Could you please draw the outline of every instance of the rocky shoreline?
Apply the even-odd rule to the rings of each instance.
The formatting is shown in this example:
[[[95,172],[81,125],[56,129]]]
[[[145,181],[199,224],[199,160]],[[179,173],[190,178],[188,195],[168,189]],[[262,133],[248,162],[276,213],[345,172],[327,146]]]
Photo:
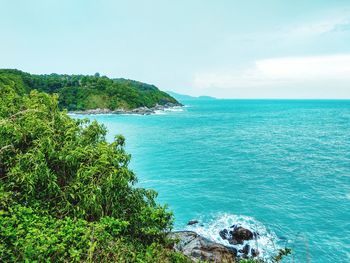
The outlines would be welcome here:
[[[72,111],[69,113],[76,114],[81,114],[85,115],[96,114],[128,114],[149,115],[154,114],[158,111],[163,111],[168,109],[182,107],[183,105],[181,104],[171,103],[167,103],[163,105],[158,105],[158,104],[155,106],[150,108],[146,107],[141,107],[133,109],[123,109],[123,108],[112,110],[106,108],[102,108],[92,109],[80,111]]]
[[[230,250],[230,248],[218,243],[216,243],[199,235],[195,232],[191,231],[177,231],[175,232],[171,232],[168,237],[176,241],[173,247],[174,251],[180,252],[189,258],[194,262],[202,261],[215,262],[231,262],[229,263],[239,262],[236,258],[235,252]]]
[[[233,225],[230,227],[219,231],[218,234],[223,240],[227,240],[230,245],[235,245],[239,244],[243,246],[239,250],[233,246],[228,246],[212,241],[200,235],[193,231],[176,231],[168,234],[168,238],[175,240],[173,247],[174,250],[182,253],[194,262],[202,261],[215,262],[229,262],[233,263],[238,262],[242,259],[255,259],[259,257],[259,252],[257,248],[252,248],[245,242],[247,241],[259,238],[259,233],[250,230],[238,225]],[[198,223],[199,221],[195,220],[188,223],[190,225]]]

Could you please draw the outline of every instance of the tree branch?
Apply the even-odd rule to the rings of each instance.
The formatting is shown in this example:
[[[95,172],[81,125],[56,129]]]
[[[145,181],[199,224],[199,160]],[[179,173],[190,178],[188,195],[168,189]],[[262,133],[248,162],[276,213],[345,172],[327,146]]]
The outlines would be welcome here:
[[[35,109],[25,109],[27,110],[20,111],[10,116],[9,119],[14,119],[16,116],[27,113],[28,112],[40,112],[39,110]]]
[[[6,150],[12,148],[14,149],[14,147],[11,143],[10,145],[7,145],[1,148],[0,150],[0,154]]]

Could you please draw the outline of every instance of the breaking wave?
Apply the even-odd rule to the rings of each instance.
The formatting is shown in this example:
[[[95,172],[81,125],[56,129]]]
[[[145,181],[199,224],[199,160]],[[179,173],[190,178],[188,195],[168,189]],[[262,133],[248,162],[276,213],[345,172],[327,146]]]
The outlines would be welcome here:
[[[279,240],[276,234],[268,229],[260,222],[251,217],[247,216],[240,215],[226,214],[221,214],[215,216],[208,220],[199,220],[198,224],[186,227],[186,230],[194,231],[206,238],[213,241],[224,245],[229,247],[233,247],[237,249],[238,255],[242,255],[239,251],[247,244],[252,248],[259,250],[259,258],[269,261],[273,255],[276,255],[276,252],[281,248],[278,244]],[[247,241],[240,245],[239,244],[235,245],[230,244],[227,240],[222,239],[219,234],[219,231],[225,229],[229,229],[232,225],[241,226],[250,230],[253,232],[258,233],[256,239]]]

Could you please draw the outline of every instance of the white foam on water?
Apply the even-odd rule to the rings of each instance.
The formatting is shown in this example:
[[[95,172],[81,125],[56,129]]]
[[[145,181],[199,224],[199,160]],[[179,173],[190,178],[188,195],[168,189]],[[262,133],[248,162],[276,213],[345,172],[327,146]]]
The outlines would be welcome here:
[[[165,108],[161,110],[155,110],[155,114],[158,115],[163,115],[169,112],[183,112],[184,110],[182,106],[174,106],[176,107],[166,108]]]
[[[128,116],[143,116],[148,115],[148,114],[136,113],[120,113],[122,114],[114,113],[97,113],[85,114],[87,113],[81,114],[79,113],[69,112],[68,115],[74,117],[78,117],[85,116],[89,117],[106,116],[114,116],[118,115],[123,116],[121,115]],[[162,115],[166,114],[170,112],[183,112],[184,110],[184,106],[173,106],[175,107],[160,109],[162,110],[155,110],[153,114],[152,112],[150,115],[154,115],[152,114],[158,115]]]
[[[176,107],[166,108],[165,107],[164,111],[175,112],[180,112],[184,111],[184,110],[182,106],[174,106]]]
[[[186,227],[186,230],[194,231],[200,235],[213,241],[222,244],[226,246],[233,247],[237,249],[237,251],[243,248],[247,243],[251,248],[258,249],[259,253],[259,258],[270,261],[271,257],[276,255],[277,250],[281,248],[278,244],[278,238],[275,233],[268,230],[264,225],[253,218],[248,216],[228,214],[221,214],[215,216],[211,219],[206,222],[199,220],[198,224]],[[243,245],[231,245],[228,241],[221,238],[219,234],[219,231],[226,229],[230,230],[231,225],[241,226],[259,234],[255,240],[244,241]]]
[[[107,113],[97,113],[99,114],[93,113],[89,114],[83,113],[84,114],[74,113],[68,113],[68,117],[69,116],[75,117],[73,116],[82,117],[91,117],[106,116],[112,116],[117,114]]]
[[[156,115],[163,115],[167,113],[163,111],[165,110],[155,110],[154,113]]]

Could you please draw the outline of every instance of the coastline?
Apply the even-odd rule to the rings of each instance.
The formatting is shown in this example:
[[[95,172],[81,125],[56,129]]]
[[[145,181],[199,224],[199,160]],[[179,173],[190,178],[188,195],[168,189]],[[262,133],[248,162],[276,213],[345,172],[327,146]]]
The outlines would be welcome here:
[[[195,229],[188,228],[168,233],[168,238],[178,241],[173,244],[173,251],[180,252],[189,258],[194,262],[200,261],[217,262],[239,262],[243,259],[260,260],[268,260],[271,255],[267,255],[264,246],[260,242],[264,237],[265,233],[243,227],[238,221],[235,224],[217,229],[216,233],[210,237]],[[197,220],[190,220],[186,226],[194,226],[198,224],[203,225]],[[278,247],[274,247],[274,251],[271,257],[280,251]]]
[[[174,230],[182,230],[194,232],[198,235],[214,243],[222,245],[230,250],[237,259],[250,258],[265,260],[268,262],[273,256],[277,255],[280,249],[284,248],[285,244],[285,240],[281,240],[274,231],[273,229],[269,229],[265,224],[252,217],[243,215],[238,215],[230,213],[219,213],[221,212],[210,215],[208,213],[206,216],[193,218],[192,220],[188,221],[186,227],[184,222]]]
[[[94,114],[92,115],[101,114],[114,114],[118,115],[127,114],[148,115],[154,114],[158,111],[166,111],[164,110],[175,108],[182,107],[185,105],[175,103],[171,103],[169,102],[163,105],[161,105],[157,104],[156,106],[148,108],[149,107],[140,107],[132,109],[125,109],[121,108],[113,110],[106,108],[101,108],[91,109],[79,111],[69,111],[69,114],[74,114],[87,115]]]

